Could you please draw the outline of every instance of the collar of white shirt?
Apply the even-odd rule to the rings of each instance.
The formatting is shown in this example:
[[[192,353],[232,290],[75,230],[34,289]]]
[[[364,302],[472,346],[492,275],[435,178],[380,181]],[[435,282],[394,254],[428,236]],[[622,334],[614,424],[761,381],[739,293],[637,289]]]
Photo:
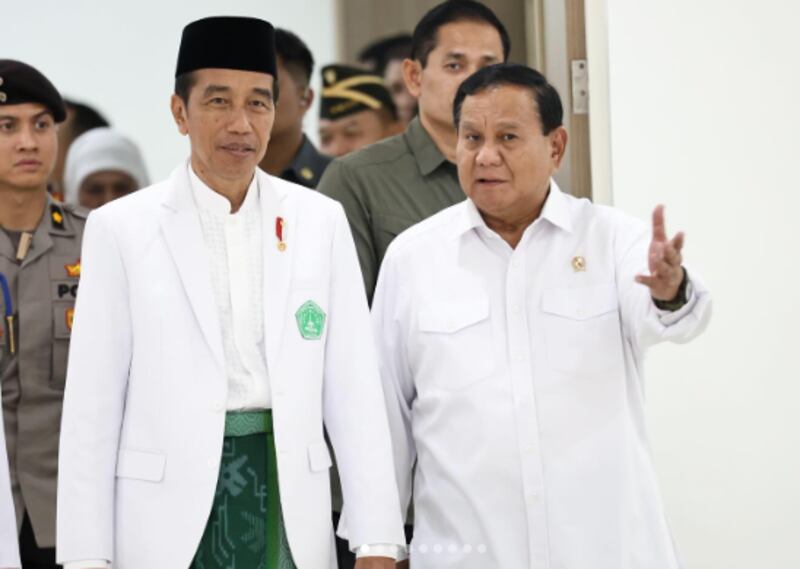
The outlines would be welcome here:
[[[545,220],[562,229],[571,233],[573,229],[572,219],[569,202],[554,180],[551,180],[550,190],[539,218]],[[453,224],[453,237],[457,238],[470,231],[476,229],[483,228],[491,232],[473,201],[467,198],[464,203],[462,213],[457,222]]]
[[[225,216],[231,214],[231,203],[226,197],[212,189],[201,180],[194,171],[190,162],[187,166],[189,173],[190,182],[195,202],[199,209],[219,215]],[[259,190],[255,171],[252,180],[248,188],[247,193],[241,207],[237,213],[243,213],[249,211],[258,207],[259,201]]]

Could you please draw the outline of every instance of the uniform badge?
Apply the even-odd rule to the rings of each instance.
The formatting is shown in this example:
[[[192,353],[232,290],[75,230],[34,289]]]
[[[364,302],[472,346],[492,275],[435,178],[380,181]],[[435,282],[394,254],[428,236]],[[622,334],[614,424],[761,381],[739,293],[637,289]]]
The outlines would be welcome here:
[[[295,315],[299,331],[302,337],[307,340],[317,340],[321,338],[324,329],[326,318],[325,312],[313,301],[309,300],[304,303],[297,311]]]
[[[64,216],[61,208],[54,204],[51,207],[51,222],[54,229],[61,230],[65,230],[64,221]]]
[[[575,272],[584,272],[586,269],[586,262],[584,257],[580,256],[575,256],[572,260],[572,267]]]
[[[72,307],[65,310],[65,321],[67,329],[70,331],[72,330],[74,318],[74,311],[75,313],[74,307]]]
[[[284,252],[286,249],[286,243],[284,240],[284,234],[285,222],[282,217],[277,217],[276,221],[275,229],[277,241],[278,239],[277,247],[280,252]]]
[[[324,77],[325,80],[328,85],[331,85],[335,83],[337,78],[337,74],[336,73],[333,69],[330,69],[325,72]]]
[[[65,264],[64,266],[68,277],[73,278],[80,278],[81,268],[80,259],[78,259],[75,264]]]

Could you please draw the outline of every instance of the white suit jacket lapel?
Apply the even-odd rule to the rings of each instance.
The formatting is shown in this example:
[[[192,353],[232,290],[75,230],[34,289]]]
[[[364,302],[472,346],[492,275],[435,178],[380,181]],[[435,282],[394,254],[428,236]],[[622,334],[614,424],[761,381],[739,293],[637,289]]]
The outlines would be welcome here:
[[[163,198],[164,211],[160,219],[161,228],[185,290],[204,336],[215,357],[224,369],[225,363],[220,322],[212,285],[209,257],[205,245],[196,205],[192,196],[187,163],[173,171],[170,180],[169,191]]]
[[[264,281],[263,302],[265,313],[265,348],[270,374],[274,375],[274,364],[277,360],[280,349],[280,340],[283,336],[286,313],[289,293],[293,263],[296,252],[296,211],[293,200],[287,196],[288,191],[279,180],[274,180],[263,171],[257,170],[261,199],[263,229]],[[276,225],[279,217],[283,220],[282,237],[286,247],[282,250],[278,247],[279,242]]]

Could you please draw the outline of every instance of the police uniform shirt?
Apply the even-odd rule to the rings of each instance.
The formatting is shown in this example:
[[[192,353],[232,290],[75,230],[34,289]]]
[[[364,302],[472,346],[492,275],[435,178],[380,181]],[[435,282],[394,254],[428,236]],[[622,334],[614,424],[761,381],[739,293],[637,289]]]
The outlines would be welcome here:
[[[309,139],[304,135],[301,147],[290,166],[283,171],[280,176],[284,180],[302,185],[309,188],[316,188],[324,172],[332,158],[322,155]]]
[[[22,233],[0,230],[0,272],[4,276],[8,294],[0,294],[0,314],[4,317],[0,330],[0,380],[2,384],[3,416],[12,487],[18,525],[27,510],[39,546],[45,548],[55,546],[56,495],[59,431],[69,342],[80,273],[80,248],[87,213],[83,208],[63,205],[48,198],[43,217],[33,232],[32,241],[22,262],[16,260]]]

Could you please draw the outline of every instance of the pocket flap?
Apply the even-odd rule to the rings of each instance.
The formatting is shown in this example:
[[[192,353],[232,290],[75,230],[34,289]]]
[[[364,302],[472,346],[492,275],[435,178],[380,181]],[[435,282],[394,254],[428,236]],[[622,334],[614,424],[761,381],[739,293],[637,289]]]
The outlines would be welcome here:
[[[324,442],[316,442],[318,443],[313,443],[308,446],[309,466],[311,471],[316,472],[322,471],[328,469],[332,466],[332,462],[329,450],[327,444]]]
[[[487,297],[476,297],[468,300],[454,301],[441,301],[420,310],[418,316],[419,330],[425,332],[453,333],[489,318],[489,302]]]
[[[618,306],[616,287],[612,284],[603,284],[590,286],[571,288],[556,288],[543,291],[542,302],[542,312],[576,320],[586,320],[616,310]]]
[[[117,469],[116,473],[118,477],[135,479],[153,482],[159,482],[163,480],[165,468],[166,456],[162,453],[154,451],[147,451],[127,449],[121,449],[118,454]]]

